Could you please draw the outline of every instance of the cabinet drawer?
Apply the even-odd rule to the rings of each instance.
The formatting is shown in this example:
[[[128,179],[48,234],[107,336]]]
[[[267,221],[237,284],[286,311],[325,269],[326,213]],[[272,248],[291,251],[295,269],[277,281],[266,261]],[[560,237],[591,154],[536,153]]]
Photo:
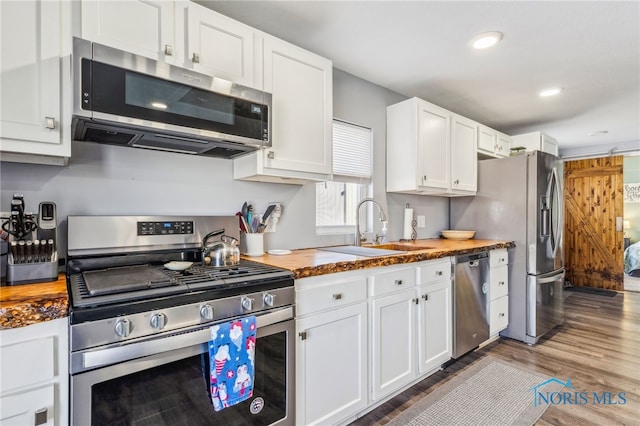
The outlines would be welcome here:
[[[490,300],[494,300],[501,297],[508,295],[508,265],[504,265],[502,266],[492,267],[490,270]]]
[[[0,424],[5,425],[31,425],[35,424],[49,426],[56,424],[56,413],[54,393],[54,385],[50,384],[44,387],[0,398]],[[43,423],[35,423],[36,416]]]
[[[431,282],[446,280],[451,279],[451,261],[449,257],[444,259],[440,259],[423,263],[419,268],[419,281],[421,285]]]
[[[508,296],[504,296],[490,302],[490,335],[493,335],[500,331],[504,329],[508,326],[508,318],[509,300]]]
[[[0,392],[5,392],[15,388],[23,387],[52,380],[54,377],[54,363],[57,357],[54,351],[54,336],[47,336],[49,337],[27,341],[5,346],[0,348],[1,371],[1,387]]]
[[[369,283],[371,296],[377,296],[390,293],[407,288],[416,286],[416,269],[413,267],[404,267],[399,269],[395,269],[385,272],[378,273],[369,277]]]
[[[315,287],[296,290],[296,311],[298,316],[320,311],[327,309],[335,308],[353,303],[366,300],[367,295],[366,278],[363,277],[353,279],[335,282],[335,281],[325,284],[319,284]]]
[[[490,251],[489,255],[490,259],[490,267],[504,265],[508,264],[508,254],[507,249],[499,249]]]

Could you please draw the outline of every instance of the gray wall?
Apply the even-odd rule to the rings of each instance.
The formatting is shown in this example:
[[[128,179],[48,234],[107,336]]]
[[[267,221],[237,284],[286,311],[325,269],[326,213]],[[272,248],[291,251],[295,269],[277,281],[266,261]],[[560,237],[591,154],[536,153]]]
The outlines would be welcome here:
[[[235,181],[232,177],[233,161],[137,149],[125,148],[73,141],[72,154],[68,167],[61,167],[0,162],[0,209],[6,212],[14,191],[24,193],[27,210],[36,211],[39,201],[52,201],[56,203],[61,227],[59,235],[66,236],[66,216],[71,215],[144,215],[148,214],[185,215],[234,215],[245,200],[252,204],[262,212],[270,202],[282,202],[283,214],[277,226],[277,232],[265,235],[265,248],[301,248],[353,243],[353,236],[315,236],[315,183],[302,186]],[[435,237],[439,230],[448,228],[448,202],[446,198],[385,194],[385,141],[386,127],[385,106],[405,99],[400,95],[338,70],[334,70],[334,117],[373,128],[374,137],[374,197],[382,203],[389,216],[389,238],[397,241],[402,235],[403,207],[409,202],[416,212],[427,216],[427,227],[418,231],[418,238]],[[64,239],[60,248],[66,250]]]

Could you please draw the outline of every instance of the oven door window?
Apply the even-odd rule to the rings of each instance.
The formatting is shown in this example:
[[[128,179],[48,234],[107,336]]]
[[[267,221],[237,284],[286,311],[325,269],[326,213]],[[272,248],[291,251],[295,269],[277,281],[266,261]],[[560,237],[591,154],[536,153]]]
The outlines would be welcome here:
[[[287,331],[282,331],[258,339],[256,346],[254,389],[253,396],[247,400],[218,412],[214,411],[208,389],[209,366],[206,344],[202,345],[202,353],[152,367],[91,385],[91,425],[248,425],[268,425],[287,417]],[[106,368],[118,369],[118,365]]]

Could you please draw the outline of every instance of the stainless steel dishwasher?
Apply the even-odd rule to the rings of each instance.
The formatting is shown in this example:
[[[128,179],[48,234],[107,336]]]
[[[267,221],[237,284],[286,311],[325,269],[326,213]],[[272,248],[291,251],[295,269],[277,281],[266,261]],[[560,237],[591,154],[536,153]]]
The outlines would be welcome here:
[[[481,252],[465,255],[457,256],[455,260],[454,297],[453,358],[458,358],[477,347],[489,338],[489,325],[487,295],[489,288],[489,261],[488,252]]]

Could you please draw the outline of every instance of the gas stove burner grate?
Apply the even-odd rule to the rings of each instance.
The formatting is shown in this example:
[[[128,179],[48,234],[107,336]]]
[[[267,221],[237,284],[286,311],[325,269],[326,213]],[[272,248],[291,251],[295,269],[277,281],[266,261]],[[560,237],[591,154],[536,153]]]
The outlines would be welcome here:
[[[175,279],[170,277],[161,269],[153,267],[149,265],[135,265],[110,268],[99,270],[82,272],[87,289],[92,296],[104,295],[171,286],[177,284]]]

